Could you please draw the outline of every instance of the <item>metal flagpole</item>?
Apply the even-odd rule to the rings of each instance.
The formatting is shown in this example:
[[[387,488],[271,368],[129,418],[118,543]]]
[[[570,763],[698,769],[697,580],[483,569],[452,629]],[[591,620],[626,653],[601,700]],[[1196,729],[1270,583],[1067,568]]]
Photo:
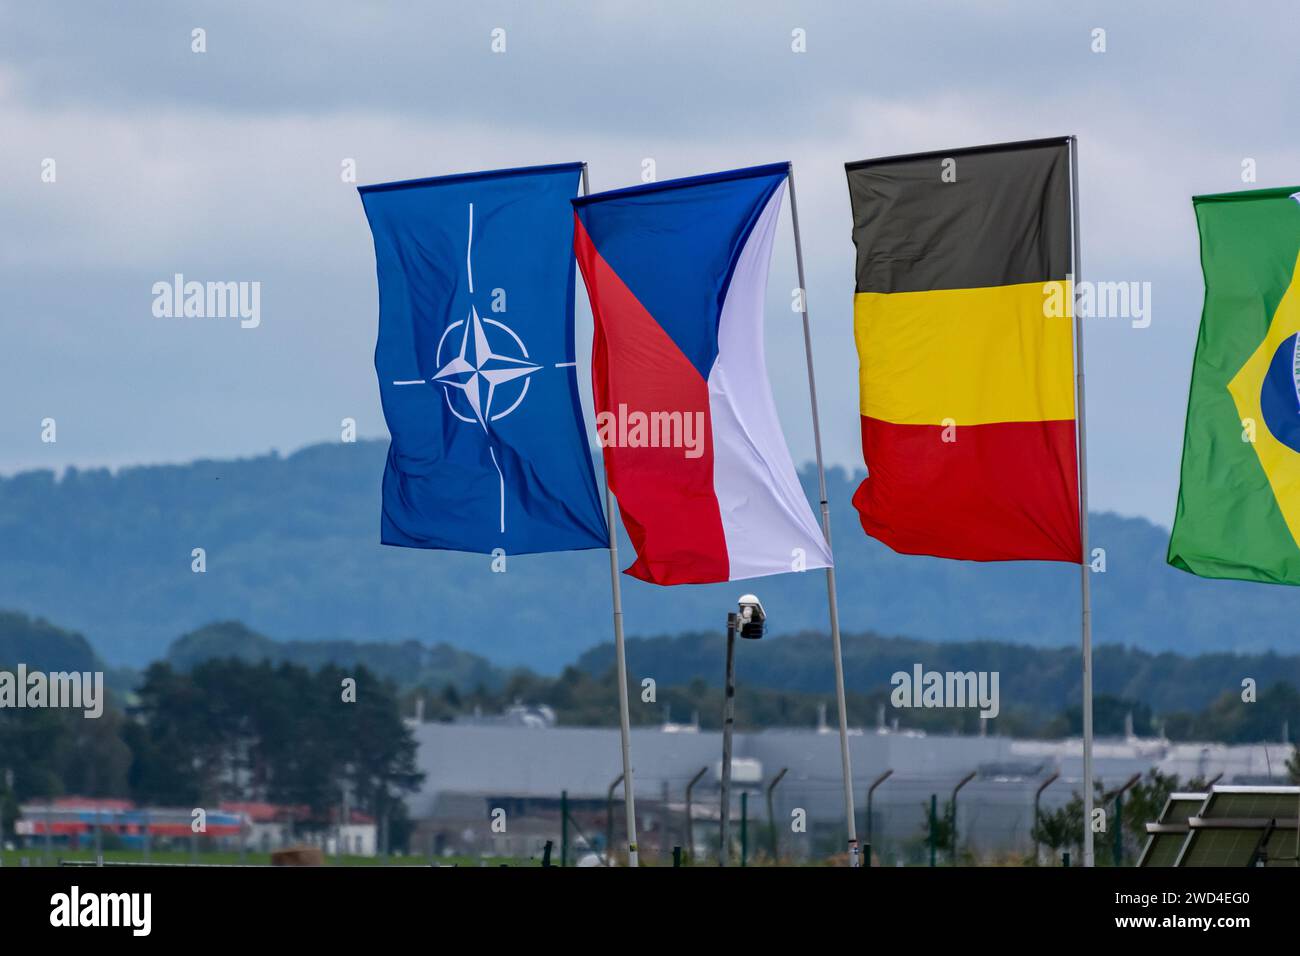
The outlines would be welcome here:
[[[1081,555],[1081,621],[1084,812],[1083,865],[1088,868],[1094,866],[1094,845],[1092,824],[1093,802],[1093,704],[1091,631],[1090,556],[1088,537],[1088,514],[1086,436],[1086,414],[1083,339],[1083,318],[1077,311],[1081,266],[1078,181],[1077,137],[1072,135],[1069,139],[1070,175],[1072,206],[1072,277],[1074,305],[1072,312],[1075,329],[1076,408]],[[1120,826],[1120,821],[1114,821],[1114,826]]]
[[[609,550],[619,706],[628,857],[628,866],[638,867],[638,856],[634,799],[633,770],[630,758],[630,719],[628,697],[628,685],[624,641],[623,616],[614,499],[606,467],[605,472],[605,503],[609,540]],[[583,196],[589,195],[588,167],[584,162],[581,174]],[[612,848],[606,847],[606,856],[610,854]]]
[[[826,568],[827,587],[839,722],[839,730],[850,865],[857,868],[861,864],[857,837],[851,763],[849,748],[845,690],[834,566]],[[808,376],[818,477],[822,528],[829,550],[831,546],[831,530],[821,440],[809,320],[806,301],[807,296],[792,163],[788,163],[789,193]]]

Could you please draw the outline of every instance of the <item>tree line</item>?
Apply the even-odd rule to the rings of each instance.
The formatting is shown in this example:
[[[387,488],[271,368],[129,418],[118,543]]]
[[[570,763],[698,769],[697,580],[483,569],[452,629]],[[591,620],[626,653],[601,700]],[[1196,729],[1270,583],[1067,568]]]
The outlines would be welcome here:
[[[228,659],[204,661],[185,673],[159,662],[147,669],[129,704],[115,694],[101,719],[87,720],[77,711],[49,709],[0,709],[0,799],[4,799],[6,828],[11,833],[18,803],[65,795],[128,798],[144,806],[214,807],[226,801],[259,801],[306,808],[303,828],[326,828],[344,805],[372,815],[396,848],[410,831],[401,798],[419,787],[415,738],[402,718],[401,701],[395,686],[377,678],[366,669],[326,666],[314,671],[291,664],[252,663]]]
[[[1287,682],[1264,685],[1248,703],[1238,691],[1225,690],[1200,710],[1180,710],[1157,715],[1145,701],[1103,693],[1094,698],[1094,729],[1097,736],[1122,736],[1131,728],[1136,736],[1164,736],[1173,741],[1215,741],[1227,743],[1276,742],[1300,727],[1300,692]],[[515,704],[544,705],[554,710],[558,724],[577,726],[615,726],[618,722],[618,703],[613,669],[599,674],[573,665],[554,677],[519,671],[494,689],[481,684],[468,692],[448,683],[440,692],[416,688],[407,692],[408,698],[423,698],[425,719],[449,721],[479,713],[496,714]],[[995,719],[982,720],[976,708],[893,708],[888,687],[868,693],[848,692],[846,698],[849,723],[857,727],[888,726],[937,733],[976,734],[983,732],[1021,738],[1060,739],[1081,735],[1081,711],[1077,704],[1058,709],[1019,704],[1003,690],[1001,711]],[[698,677],[680,684],[637,686],[644,678],[636,672],[629,694],[631,722],[642,725],[697,722],[702,729],[717,730],[721,725],[723,701],[722,689]],[[834,696],[828,692],[796,691],[746,683],[741,679],[735,703],[737,728],[813,727],[822,719],[835,723]]]

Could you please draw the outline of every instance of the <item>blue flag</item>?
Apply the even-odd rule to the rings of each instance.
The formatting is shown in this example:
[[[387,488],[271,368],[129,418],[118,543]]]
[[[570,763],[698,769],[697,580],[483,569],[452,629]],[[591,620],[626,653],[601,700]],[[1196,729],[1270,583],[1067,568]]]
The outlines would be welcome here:
[[[392,438],[383,481],[382,543],[391,545],[488,553],[499,547],[509,554],[607,548],[608,538],[582,417],[576,381],[574,322],[573,198],[582,164],[564,164],[365,186],[359,189],[375,242],[380,311],[375,363],[384,413]]]

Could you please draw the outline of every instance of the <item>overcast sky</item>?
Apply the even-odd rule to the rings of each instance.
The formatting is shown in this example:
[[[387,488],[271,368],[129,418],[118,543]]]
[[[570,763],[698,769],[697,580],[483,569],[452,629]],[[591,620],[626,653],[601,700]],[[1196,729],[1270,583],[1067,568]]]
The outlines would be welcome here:
[[[1174,506],[1188,378],[1202,295],[1191,195],[1242,189],[1242,160],[1254,159],[1259,186],[1300,185],[1300,22],[1293,3],[793,2],[428,2],[4,3],[0,19],[0,471],[250,455],[339,438],[339,420],[353,416],[363,437],[385,436],[372,363],[377,308],[372,242],[353,183],[341,181],[341,163],[354,159],[359,183],[558,161],[589,161],[594,190],[636,184],[649,157],[660,179],[788,159],[795,163],[828,461],[860,466],[852,313],[853,255],[843,162],[865,157],[1072,133],[1080,137],[1084,278],[1152,283],[1152,325],[1136,330],[1125,320],[1095,320],[1086,328],[1092,506],[1169,523]],[[798,321],[788,306],[795,275],[787,216],[774,252],[767,332],[770,374],[794,459],[811,459],[812,441]],[[261,327],[243,330],[236,321],[154,318],[152,285],[178,272],[188,279],[261,282]],[[583,365],[591,328],[579,282]],[[57,420],[57,443],[41,443],[43,418]],[[206,30],[206,53],[191,52],[193,29]],[[806,31],[806,53],[791,51],[793,30]],[[505,53],[491,51],[495,28],[505,30]],[[1105,29],[1106,52],[1093,52],[1095,28]],[[44,160],[54,159],[55,182],[43,182]]]

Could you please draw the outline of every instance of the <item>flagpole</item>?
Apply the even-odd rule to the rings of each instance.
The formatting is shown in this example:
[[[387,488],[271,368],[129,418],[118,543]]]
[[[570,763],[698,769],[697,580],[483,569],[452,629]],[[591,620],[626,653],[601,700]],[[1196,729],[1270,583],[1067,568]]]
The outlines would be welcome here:
[[[628,860],[629,867],[638,867],[633,777],[633,770],[630,757],[630,720],[621,592],[621,579],[619,566],[614,498],[606,466],[605,471],[605,507],[608,527],[609,551],[619,706]],[[583,196],[589,195],[588,166],[583,162],[581,174]],[[606,847],[607,861],[612,848]]]
[[[1083,865],[1088,868],[1094,866],[1094,844],[1092,824],[1093,800],[1093,708],[1090,575],[1091,571],[1088,535],[1088,508],[1086,442],[1086,414],[1083,341],[1083,316],[1078,314],[1077,306],[1081,267],[1078,181],[1077,136],[1069,137],[1070,173],[1072,204],[1072,279],[1074,295],[1073,317],[1075,329],[1076,404],[1081,560],[1081,639],[1082,661],[1082,704],[1084,812]],[[1121,821],[1114,821],[1115,826],[1121,825]]]
[[[857,867],[861,864],[857,837],[851,763],[849,747],[845,689],[834,566],[827,566],[826,575],[839,723],[839,731],[850,866]],[[789,194],[808,377],[819,488],[821,523],[828,551],[831,547],[831,531],[821,439],[809,319],[806,301],[807,296],[793,170],[793,163],[788,163]]]

